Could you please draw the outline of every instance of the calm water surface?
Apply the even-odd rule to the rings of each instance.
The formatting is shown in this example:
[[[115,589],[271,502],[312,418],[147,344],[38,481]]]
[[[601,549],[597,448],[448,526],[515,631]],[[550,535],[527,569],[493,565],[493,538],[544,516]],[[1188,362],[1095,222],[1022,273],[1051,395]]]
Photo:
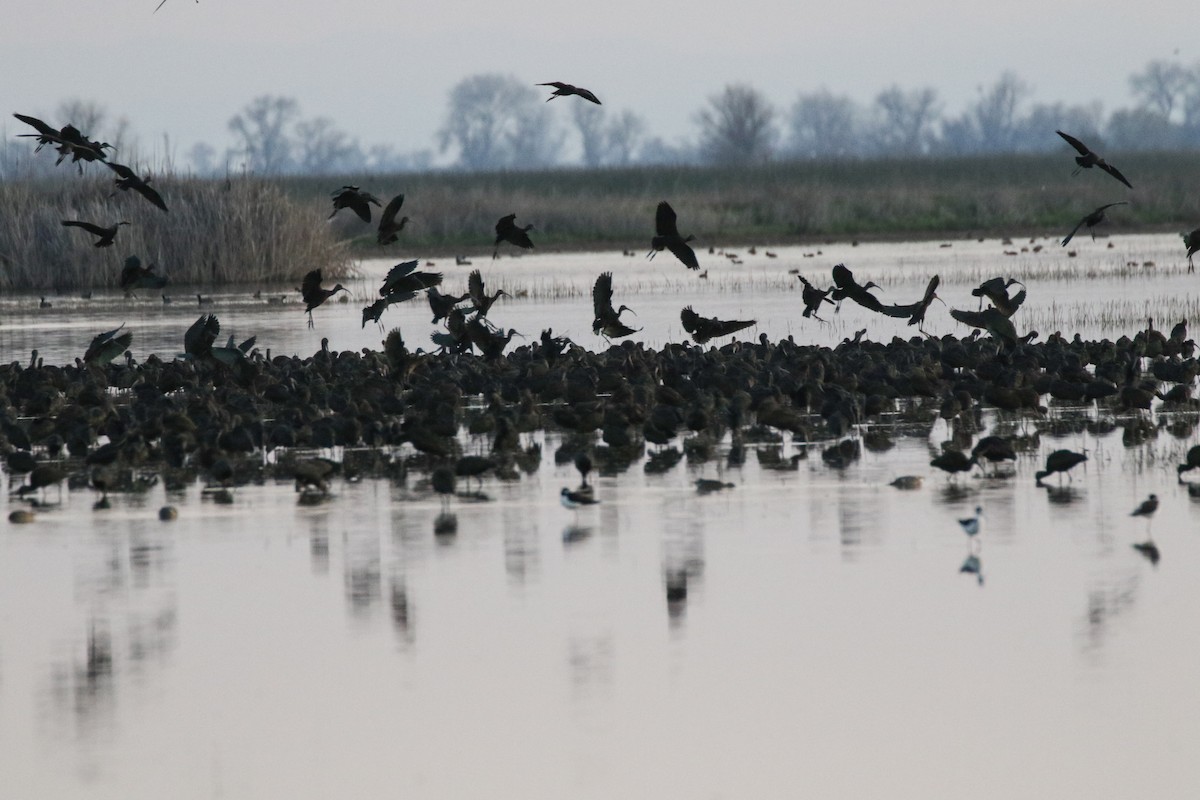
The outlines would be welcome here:
[[[113,495],[113,509],[94,513],[90,492],[71,492],[30,526],[2,525],[0,550],[0,796],[18,798],[664,797],[1192,797],[1200,781],[1200,690],[1191,676],[1200,657],[1200,504],[1176,483],[1174,466],[1198,440],[1193,421],[1158,412],[1159,436],[1127,447],[1121,433],[1041,435],[1008,478],[971,477],[952,487],[927,464],[948,430],[896,430],[895,447],[835,472],[814,454],[793,473],[764,470],[752,451],[742,468],[681,464],[664,475],[647,475],[641,466],[596,480],[601,505],[574,513],[558,505],[559,488],[579,482],[573,467],[553,464],[558,436],[537,434],[546,454],[539,471],[514,482],[484,481],[491,502],[454,501],[458,535],[438,538],[431,530],[442,505],[411,476],[408,482],[336,482],[332,501],[301,507],[289,483],[240,487],[230,506],[215,505],[196,486],[182,494]],[[1174,237],[1081,241],[1077,259],[1058,252],[1003,257],[1000,242],[829,247],[810,259],[798,248],[713,266],[704,282],[661,255],[650,265],[615,254],[530,257],[480,265],[488,281],[530,295],[494,307],[495,322],[534,336],[547,324],[591,347],[589,283],[602,268],[616,272],[617,301],[634,306],[647,343],[679,340],[678,307],[690,302],[703,314],[760,319],[759,333],[833,343],[863,326],[874,339],[912,332],[896,320],[874,320],[848,306],[825,327],[800,318],[788,268],[822,279],[837,260],[885,286],[885,301],[912,302],[935,271],[951,306],[974,307],[968,290],[983,278],[1025,270],[1030,297],[1017,328],[1132,336],[1151,314],[1166,329],[1196,301]],[[196,307],[97,299],[4,300],[2,357],[23,360],[34,345],[51,361],[70,361],[96,332],[124,321],[135,330],[134,354],[175,352]],[[338,350],[378,345],[379,329],[359,327],[359,308],[391,261],[367,264],[353,304],[322,307],[309,333],[300,305],[269,306],[238,294],[219,295],[214,309],[225,329],[279,352],[311,354],[325,335]],[[1033,474],[1049,451],[1087,448],[1091,459],[1062,493],[1035,488]],[[957,523],[980,504],[986,517],[977,548],[985,582],[958,571],[971,550]],[[432,329],[424,306],[386,312],[415,347]],[[1152,491],[1162,500],[1151,527],[1128,513]],[[700,497],[691,484],[698,477],[721,477],[736,488]],[[925,488],[901,493],[886,484],[900,474],[926,475]],[[687,575],[687,601],[667,604],[668,576]],[[1150,534],[1163,552],[1156,567],[1131,548]],[[929,332],[955,332],[957,324],[935,305]],[[181,509],[179,521],[160,524],[155,512],[168,501]],[[446,267],[450,289],[465,283],[465,268]],[[1001,433],[1036,433],[1030,421]]]

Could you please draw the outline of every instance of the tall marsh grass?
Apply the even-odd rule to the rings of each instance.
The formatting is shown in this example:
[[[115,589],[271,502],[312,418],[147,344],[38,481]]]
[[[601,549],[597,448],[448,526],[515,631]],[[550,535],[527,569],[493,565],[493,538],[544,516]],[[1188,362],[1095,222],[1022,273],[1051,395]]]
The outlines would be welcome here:
[[[298,203],[275,183],[249,178],[211,180],[162,178],[152,184],[163,196],[170,213],[164,213],[133,192],[116,192],[110,177],[71,177],[0,184],[0,290],[38,290],[117,286],[126,256],[135,255],[177,284],[213,285],[239,283],[266,285],[297,281],[308,269],[323,268],[331,279],[350,271],[346,249],[309,204]],[[62,227],[61,220],[84,220],[104,226],[123,220],[131,224],[121,227],[111,248],[95,248],[94,237],[80,229]]]

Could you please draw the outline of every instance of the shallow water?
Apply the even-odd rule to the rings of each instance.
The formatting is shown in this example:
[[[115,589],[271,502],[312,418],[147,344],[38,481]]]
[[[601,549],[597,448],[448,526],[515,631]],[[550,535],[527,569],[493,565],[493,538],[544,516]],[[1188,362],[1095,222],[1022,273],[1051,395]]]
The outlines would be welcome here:
[[[336,481],[329,503],[300,506],[290,483],[239,487],[233,505],[217,505],[194,487],[181,494],[113,495],[113,509],[93,512],[90,492],[64,492],[62,505],[0,532],[0,770],[5,798],[438,797],[1191,797],[1200,777],[1190,746],[1200,738],[1200,691],[1189,677],[1200,656],[1200,628],[1190,623],[1200,608],[1200,503],[1177,484],[1174,466],[1199,439],[1194,420],[1158,412],[1159,436],[1127,447],[1121,433],[1042,435],[1007,478],[969,477],[951,485],[927,463],[948,430],[895,429],[893,448],[833,471],[813,452],[794,473],[765,470],[751,451],[741,469],[682,463],[662,476],[634,468],[595,479],[600,505],[574,512],[559,506],[558,491],[579,481],[573,466],[555,467],[556,434],[529,436],[545,445],[541,469],[514,482],[483,481],[491,502],[454,501],[458,535],[433,536],[441,504],[417,483]],[[999,257],[979,244],[831,247],[819,258],[781,249],[775,264],[713,267],[705,283],[659,255],[646,278],[644,262],[609,254],[513,259],[482,265],[486,278],[532,295],[495,306],[496,324],[568,332],[593,347],[587,289],[596,271],[612,268],[650,343],[679,339],[678,306],[691,302],[703,314],[759,316],[759,332],[832,342],[864,326],[873,339],[911,333],[897,320],[873,320],[848,305],[828,327],[798,318],[798,295],[779,289],[796,267],[813,280],[843,259],[861,279],[884,283],[888,301],[911,302],[936,269],[950,305],[967,306],[970,286],[1035,256]],[[1061,304],[1065,320],[1088,312],[1069,294],[1117,294],[1133,310],[1130,324],[1080,329],[1086,335],[1132,335],[1150,313],[1163,327],[1188,300],[1176,239],[1128,237],[1157,271],[1124,274],[1101,240],[1078,249],[1097,279],[1028,278],[1030,301],[1017,320]],[[50,361],[69,360],[114,319],[135,327],[135,354],[171,352],[198,310],[150,304],[136,317],[122,300],[28,310],[8,299],[0,332],[6,358],[21,358],[31,340],[17,320],[43,323],[39,348]],[[230,294],[216,300],[222,323],[278,352],[311,353],[325,335],[338,350],[376,345],[380,331],[358,329],[360,303],[319,308],[311,333],[297,304],[280,308]],[[1047,452],[1063,447],[1090,453],[1061,493],[1033,486]],[[957,522],[979,505],[986,515],[976,546],[984,581],[958,571],[972,550]],[[401,308],[388,311],[415,343],[428,312]],[[1150,526],[1128,513],[1152,491],[1162,502]],[[722,478],[736,488],[700,497],[691,484],[697,477]],[[666,577],[687,575],[687,600],[667,603]],[[902,473],[926,476],[924,488],[904,493],[886,484]],[[1155,567],[1131,548],[1152,534],[1163,555]],[[937,305],[928,330],[953,332],[955,324]],[[168,501],[181,509],[178,521],[160,523],[155,512]],[[390,263],[366,266],[363,295]],[[465,268],[447,267],[448,283],[465,283]],[[1030,421],[1000,432],[1034,434]]]

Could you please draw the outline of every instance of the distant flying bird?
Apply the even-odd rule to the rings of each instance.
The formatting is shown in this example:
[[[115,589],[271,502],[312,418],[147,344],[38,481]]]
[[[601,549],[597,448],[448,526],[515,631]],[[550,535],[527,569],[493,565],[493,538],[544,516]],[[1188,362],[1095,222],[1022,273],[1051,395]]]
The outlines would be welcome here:
[[[370,204],[380,205],[379,200],[368,192],[361,191],[359,186],[346,185],[332,193],[333,210],[328,218],[331,219],[340,209],[349,208],[365,223],[371,223],[371,213]]]
[[[622,304],[617,311],[613,309],[612,300],[613,295],[612,282],[613,276],[611,272],[603,272],[594,283],[592,294],[594,311],[593,332],[608,339],[619,338],[638,331],[624,324],[619,318],[621,313],[627,310],[633,310]]]
[[[154,273],[154,265],[142,268],[140,258],[134,255],[127,257],[119,278],[119,287],[128,294],[132,294],[134,290],[143,288],[155,290],[160,290],[168,284],[168,278]]]
[[[821,319],[816,313],[823,302],[835,304],[828,296],[833,290],[834,286],[822,291],[817,288],[801,275],[796,275],[803,285],[802,298],[805,307],[802,316]]]
[[[652,239],[651,249],[647,255],[648,259],[653,259],[657,252],[667,249],[671,252],[686,266],[694,270],[699,270],[699,265],[695,252],[688,244],[694,237],[690,234],[685,238],[678,233],[676,213],[666,201],[662,201],[657,205],[655,218],[656,234]]]
[[[498,258],[498,248],[500,243],[506,241],[523,249],[532,249],[534,245],[527,232],[533,228],[532,224],[521,227],[515,224],[515,214],[510,214],[500,218],[495,226],[496,237],[494,247],[493,259]]]
[[[703,318],[695,312],[690,305],[681,310],[681,321],[685,330],[691,334],[693,340],[699,344],[703,344],[714,338],[732,334],[750,327],[756,324],[756,320],[734,321],[736,320],[725,321],[714,318]]]
[[[601,101],[590,91],[584,88],[561,82],[557,82],[540,83],[536,85],[543,86],[552,86],[556,89],[547,100],[548,102],[556,97],[565,96],[576,95],[597,105],[601,105]]]
[[[1193,255],[1200,250],[1200,227],[1188,233],[1182,233],[1183,243],[1187,249],[1188,267],[1188,272],[1195,272],[1193,260]]]
[[[1107,204],[1097,208],[1082,218],[1068,235],[1062,240],[1062,245],[1066,246],[1073,237],[1080,227],[1086,226],[1092,234],[1092,239],[1095,239],[1093,228],[1105,220],[1105,210],[1116,205],[1127,204],[1128,201],[1118,201],[1118,202]]]
[[[123,220],[111,226],[105,227],[90,222],[71,220],[64,220],[60,223],[66,227],[78,227],[99,238],[94,243],[94,247],[110,247],[113,243],[120,226],[131,224]]]
[[[1094,167],[1098,167],[1108,173],[1131,189],[1133,188],[1127,179],[1114,167],[1109,164],[1101,157],[1076,138],[1059,130],[1057,133],[1081,155],[1074,157],[1078,166],[1073,174],[1077,174],[1080,170]]]
[[[404,194],[402,193],[392,198],[381,214],[378,227],[377,242],[381,245],[391,244],[398,240],[398,235],[410,220],[406,215],[397,221],[396,217],[404,201]]]
[[[132,342],[133,336],[131,331],[121,332],[124,324],[118,328],[101,333],[94,337],[83,357],[84,363],[101,365],[109,363],[127,350]]]
[[[321,270],[317,269],[309,272],[305,275],[299,290],[306,305],[306,311],[309,318],[308,327],[315,327],[312,316],[313,310],[339,291],[345,291],[345,287],[339,283],[332,289],[325,289],[321,287]]]
[[[153,205],[165,212],[169,211],[161,196],[154,188],[149,185],[150,179],[140,177],[127,166],[113,162],[105,162],[119,177],[114,181],[119,190],[126,191],[133,190],[140,194]]]

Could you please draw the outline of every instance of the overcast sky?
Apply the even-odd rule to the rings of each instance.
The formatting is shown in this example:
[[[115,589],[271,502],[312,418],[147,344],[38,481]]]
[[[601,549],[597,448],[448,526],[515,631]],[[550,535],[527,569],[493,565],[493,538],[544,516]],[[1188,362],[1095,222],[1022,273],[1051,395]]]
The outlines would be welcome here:
[[[728,82],[748,82],[785,110],[800,92],[825,88],[867,104],[886,86],[937,88],[947,114],[956,115],[1008,68],[1033,86],[1032,101],[1080,103],[1101,100],[1105,111],[1132,104],[1127,78],[1153,59],[1175,59],[1189,66],[1200,60],[1194,1],[1137,2],[917,0],[907,2],[744,0],[735,3],[608,0],[585,12],[583,4],[546,0],[512,3],[478,0],[170,0],[155,14],[156,0],[38,0],[7,7],[0,68],[6,111],[46,116],[53,125],[56,105],[70,97],[95,101],[115,116],[126,116],[145,150],[161,154],[162,134],[168,134],[178,159],[199,139],[222,150],[232,143],[226,122],[262,93],[296,97],[304,117],[328,116],[365,146],[385,142],[403,151],[435,147],[435,133],[445,116],[447,91],[462,77],[481,72],[507,73],[530,83],[560,80],[591,88],[611,110],[629,109],[647,118],[651,132],[673,142],[694,135],[693,114]],[[4,124],[10,136],[25,126],[10,118]]]

